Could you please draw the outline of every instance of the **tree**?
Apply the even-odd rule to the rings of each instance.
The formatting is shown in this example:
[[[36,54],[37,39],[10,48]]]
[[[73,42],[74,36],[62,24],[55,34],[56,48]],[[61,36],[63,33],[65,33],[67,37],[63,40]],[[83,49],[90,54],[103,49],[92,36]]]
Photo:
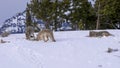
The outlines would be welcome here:
[[[119,14],[120,8],[120,4],[119,6],[120,2],[119,0],[113,0],[115,1],[111,0],[105,0],[107,1],[103,0],[96,0],[95,7],[96,10],[98,6],[98,2],[100,2],[101,7],[100,5],[100,12],[99,10],[100,14],[100,18],[101,16],[100,20],[100,24],[101,22],[100,27],[101,29],[110,28],[118,28],[114,26],[116,25],[115,24],[118,22],[120,22],[120,12]]]
[[[75,30],[80,28],[81,29],[94,29],[93,25],[94,25],[95,14],[94,13],[93,8],[90,2],[87,1],[89,0],[61,0],[63,1],[57,0],[52,1],[50,0],[32,0],[30,4],[29,5],[30,11],[31,9],[32,15],[33,15],[38,19],[40,19],[44,21],[46,25],[46,29],[47,27],[48,29],[51,24],[55,27],[54,28],[56,32],[57,28],[59,28],[63,20],[66,20],[66,22],[71,22],[72,24],[73,29],[75,29]]]
[[[26,12],[26,23],[25,21],[26,27],[31,26],[32,26],[32,23],[30,11],[28,7],[28,3],[27,5]]]
[[[26,30],[25,31],[26,39],[30,40],[33,36],[35,40],[34,34],[34,30],[33,23],[31,17],[30,8],[29,10],[29,5],[27,3],[26,14],[26,20],[25,25],[26,23]]]
[[[30,5],[29,9],[30,7],[32,14],[33,12],[33,16],[34,16],[38,19],[40,19],[44,21],[47,29],[48,28],[50,27],[46,26],[49,24],[47,23],[50,17],[49,17],[51,13],[50,7],[51,8],[50,6],[51,4],[50,0],[32,0],[30,4],[28,5]]]
[[[95,20],[94,22],[95,16],[94,10],[91,3],[89,2],[87,1],[89,0],[73,0],[72,3],[71,16],[71,20],[73,23],[75,25],[80,28],[81,29],[94,29],[93,25],[96,25],[94,24]],[[80,26],[78,26],[78,25],[79,25]]]
[[[96,28],[96,30],[98,30],[100,25],[100,12],[99,14],[100,10],[100,1],[98,1],[98,5],[97,16]]]

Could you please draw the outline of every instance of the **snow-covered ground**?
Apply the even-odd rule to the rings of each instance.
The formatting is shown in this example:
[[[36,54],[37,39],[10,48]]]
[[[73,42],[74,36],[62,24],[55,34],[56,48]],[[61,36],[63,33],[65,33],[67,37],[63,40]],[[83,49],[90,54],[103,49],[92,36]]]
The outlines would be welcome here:
[[[78,31],[54,32],[54,37],[55,35],[56,42],[52,42],[50,41],[46,42],[40,41],[29,41],[25,39],[25,34],[12,34],[7,37],[3,38],[0,37],[0,39],[2,39],[6,41],[8,41],[8,43],[0,43],[0,68],[120,68],[120,31],[118,30],[108,30],[110,33],[115,35],[115,37],[112,36],[99,38],[95,38],[85,37],[89,35],[89,31]],[[117,49],[119,50],[109,53],[107,52],[108,48]]]

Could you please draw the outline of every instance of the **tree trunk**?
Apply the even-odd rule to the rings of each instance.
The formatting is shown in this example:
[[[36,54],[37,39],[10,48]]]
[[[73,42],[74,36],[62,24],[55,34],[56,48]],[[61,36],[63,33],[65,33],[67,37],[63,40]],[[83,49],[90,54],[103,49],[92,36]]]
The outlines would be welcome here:
[[[100,12],[99,14],[100,8],[100,1],[98,4],[98,13],[96,26],[96,30],[98,30],[100,27]]]

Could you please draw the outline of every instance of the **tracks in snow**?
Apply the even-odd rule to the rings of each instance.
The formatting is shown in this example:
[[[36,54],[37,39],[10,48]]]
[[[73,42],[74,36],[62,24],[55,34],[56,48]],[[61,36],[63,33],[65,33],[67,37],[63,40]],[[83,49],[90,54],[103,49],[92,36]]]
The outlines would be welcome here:
[[[34,50],[27,48],[18,46],[17,49],[17,51],[23,59],[23,60],[28,62],[34,65],[35,65],[36,68],[43,68],[42,60],[44,59],[43,56]]]

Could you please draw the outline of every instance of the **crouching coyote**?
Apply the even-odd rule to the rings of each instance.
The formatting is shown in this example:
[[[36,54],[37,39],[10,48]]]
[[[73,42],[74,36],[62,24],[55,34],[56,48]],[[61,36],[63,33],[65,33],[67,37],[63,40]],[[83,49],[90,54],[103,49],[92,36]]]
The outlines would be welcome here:
[[[98,32],[94,31],[90,31],[89,33],[89,37],[102,37],[107,36],[105,37],[110,36],[115,36],[111,34],[107,31],[100,31]]]
[[[37,36],[37,41],[42,40],[45,42],[46,42],[50,39],[54,42],[56,42],[55,38],[54,40],[53,32],[52,31],[48,29],[43,29],[45,30],[40,31]]]
[[[33,26],[27,26],[26,29],[25,33],[27,41],[28,40],[35,39],[34,33],[34,29]]]

